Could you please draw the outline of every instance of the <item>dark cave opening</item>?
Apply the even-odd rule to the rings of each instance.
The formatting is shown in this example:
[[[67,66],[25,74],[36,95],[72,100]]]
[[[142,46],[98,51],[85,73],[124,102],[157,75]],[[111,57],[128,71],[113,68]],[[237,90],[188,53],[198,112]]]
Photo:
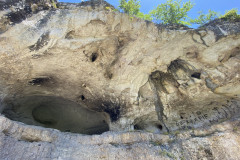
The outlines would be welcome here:
[[[85,100],[85,96],[83,95],[82,94],[80,98],[82,99],[80,100]]]
[[[59,97],[49,96],[27,96],[25,97],[17,98],[10,102],[6,102],[2,114],[8,118],[12,120],[22,122],[26,124],[31,125],[41,126],[47,128],[52,128],[57,129],[64,132],[68,132],[84,134],[91,135],[96,134],[100,134],[104,132],[109,131],[108,120],[108,116],[103,112],[96,112],[88,109],[74,102]]]
[[[134,130],[141,130],[141,127],[139,125],[135,124],[134,126]]]
[[[165,131],[165,129],[162,124],[161,124],[157,122],[150,122],[146,123],[144,122],[140,122],[134,125],[134,130],[149,130],[149,129],[153,131],[151,132],[158,133],[163,133],[161,132]]]
[[[157,126],[161,131],[163,128],[164,127],[160,124],[158,124]]]
[[[196,72],[192,74],[191,77],[199,79],[201,79],[201,73]]]
[[[98,56],[98,54],[96,53],[92,53],[91,58],[91,62],[97,61],[96,60]]]
[[[28,82],[29,84],[34,85],[41,85],[46,83],[50,81],[52,79],[49,77],[37,77],[39,78],[35,78]]]

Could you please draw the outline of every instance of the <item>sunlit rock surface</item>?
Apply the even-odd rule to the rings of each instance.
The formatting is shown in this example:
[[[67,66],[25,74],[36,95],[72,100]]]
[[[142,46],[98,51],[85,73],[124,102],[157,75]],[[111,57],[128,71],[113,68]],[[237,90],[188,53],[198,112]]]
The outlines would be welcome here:
[[[239,159],[240,144],[239,137],[240,87],[240,22],[229,22],[218,20],[212,22],[196,30],[183,27],[157,25],[113,11],[111,5],[97,1],[86,2],[79,4],[72,4],[58,3],[56,9],[51,1],[7,1],[0,1],[0,92],[0,110],[2,114],[0,118],[0,159],[155,159]],[[61,131],[49,129],[54,128]]]

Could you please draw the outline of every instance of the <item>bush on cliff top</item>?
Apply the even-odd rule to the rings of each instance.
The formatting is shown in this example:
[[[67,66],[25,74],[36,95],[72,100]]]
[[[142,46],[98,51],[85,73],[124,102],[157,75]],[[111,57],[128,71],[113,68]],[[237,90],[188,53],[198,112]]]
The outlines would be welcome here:
[[[190,22],[192,24],[198,24],[202,25],[207,23],[219,17],[219,14],[217,12],[210,10],[209,10],[207,14],[204,14],[201,10],[199,13],[200,15],[195,19],[191,19]]]
[[[135,16],[142,19],[149,20],[151,21],[152,19],[150,14],[145,14],[141,12],[140,11],[140,6],[141,8],[140,1],[134,0],[120,0],[120,4],[119,7],[123,12],[128,14],[132,16]]]
[[[149,13],[154,17],[154,18],[157,22],[161,22],[165,24],[177,24],[190,25],[189,21],[188,23],[188,18],[189,18],[187,14],[192,8],[193,7],[193,3],[190,1],[183,3],[182,0],[178,0],[172,1],[174,0],[169,0],[165,3],[163,3],[159,5]]]
[[[233,9],[226,11],[226,13],[224,15],[220,16],[220,19],[227,20],[235,20],[240,19],[240,15],[238,13],[238,9]]]

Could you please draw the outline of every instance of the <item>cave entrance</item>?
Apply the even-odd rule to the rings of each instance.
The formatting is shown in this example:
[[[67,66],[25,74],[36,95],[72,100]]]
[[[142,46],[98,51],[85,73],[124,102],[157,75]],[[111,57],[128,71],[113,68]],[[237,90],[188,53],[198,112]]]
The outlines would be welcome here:
[[[64,132],[69,132],[85,134],[91,135],[96,134],[100,134],[104,132],[109,131],[109,127],[107,123],[108,119],[106,113],[100,112],[96,112],[83,107],[76,103],[62,98],[51,96],[25,96],[27,97],[18,98],[13,101],[4,103],[6,104],[2,113],[4,115],[9,119],[22,122],[26,124],[33,125],[42,126],[48,128],[52,128],[57,129]]]

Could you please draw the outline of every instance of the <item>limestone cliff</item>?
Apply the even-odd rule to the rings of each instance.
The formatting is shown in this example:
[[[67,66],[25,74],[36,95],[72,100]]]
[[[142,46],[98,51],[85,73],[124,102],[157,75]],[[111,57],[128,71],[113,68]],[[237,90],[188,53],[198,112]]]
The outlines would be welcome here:
[[[75,4],[58,3],[57,8],[53,7],[53,1],[13,1],[0,1],[0,98],[1,102],[0,107],[0,159],[7,159],[176,159],[240,159],[239,123],[240,103],[240,22],[235,22],[216,20],[198,29],[192,29],[184,27],[159,25],[117,12],[113,12],[110,4],[100,1],[92,1]]]

